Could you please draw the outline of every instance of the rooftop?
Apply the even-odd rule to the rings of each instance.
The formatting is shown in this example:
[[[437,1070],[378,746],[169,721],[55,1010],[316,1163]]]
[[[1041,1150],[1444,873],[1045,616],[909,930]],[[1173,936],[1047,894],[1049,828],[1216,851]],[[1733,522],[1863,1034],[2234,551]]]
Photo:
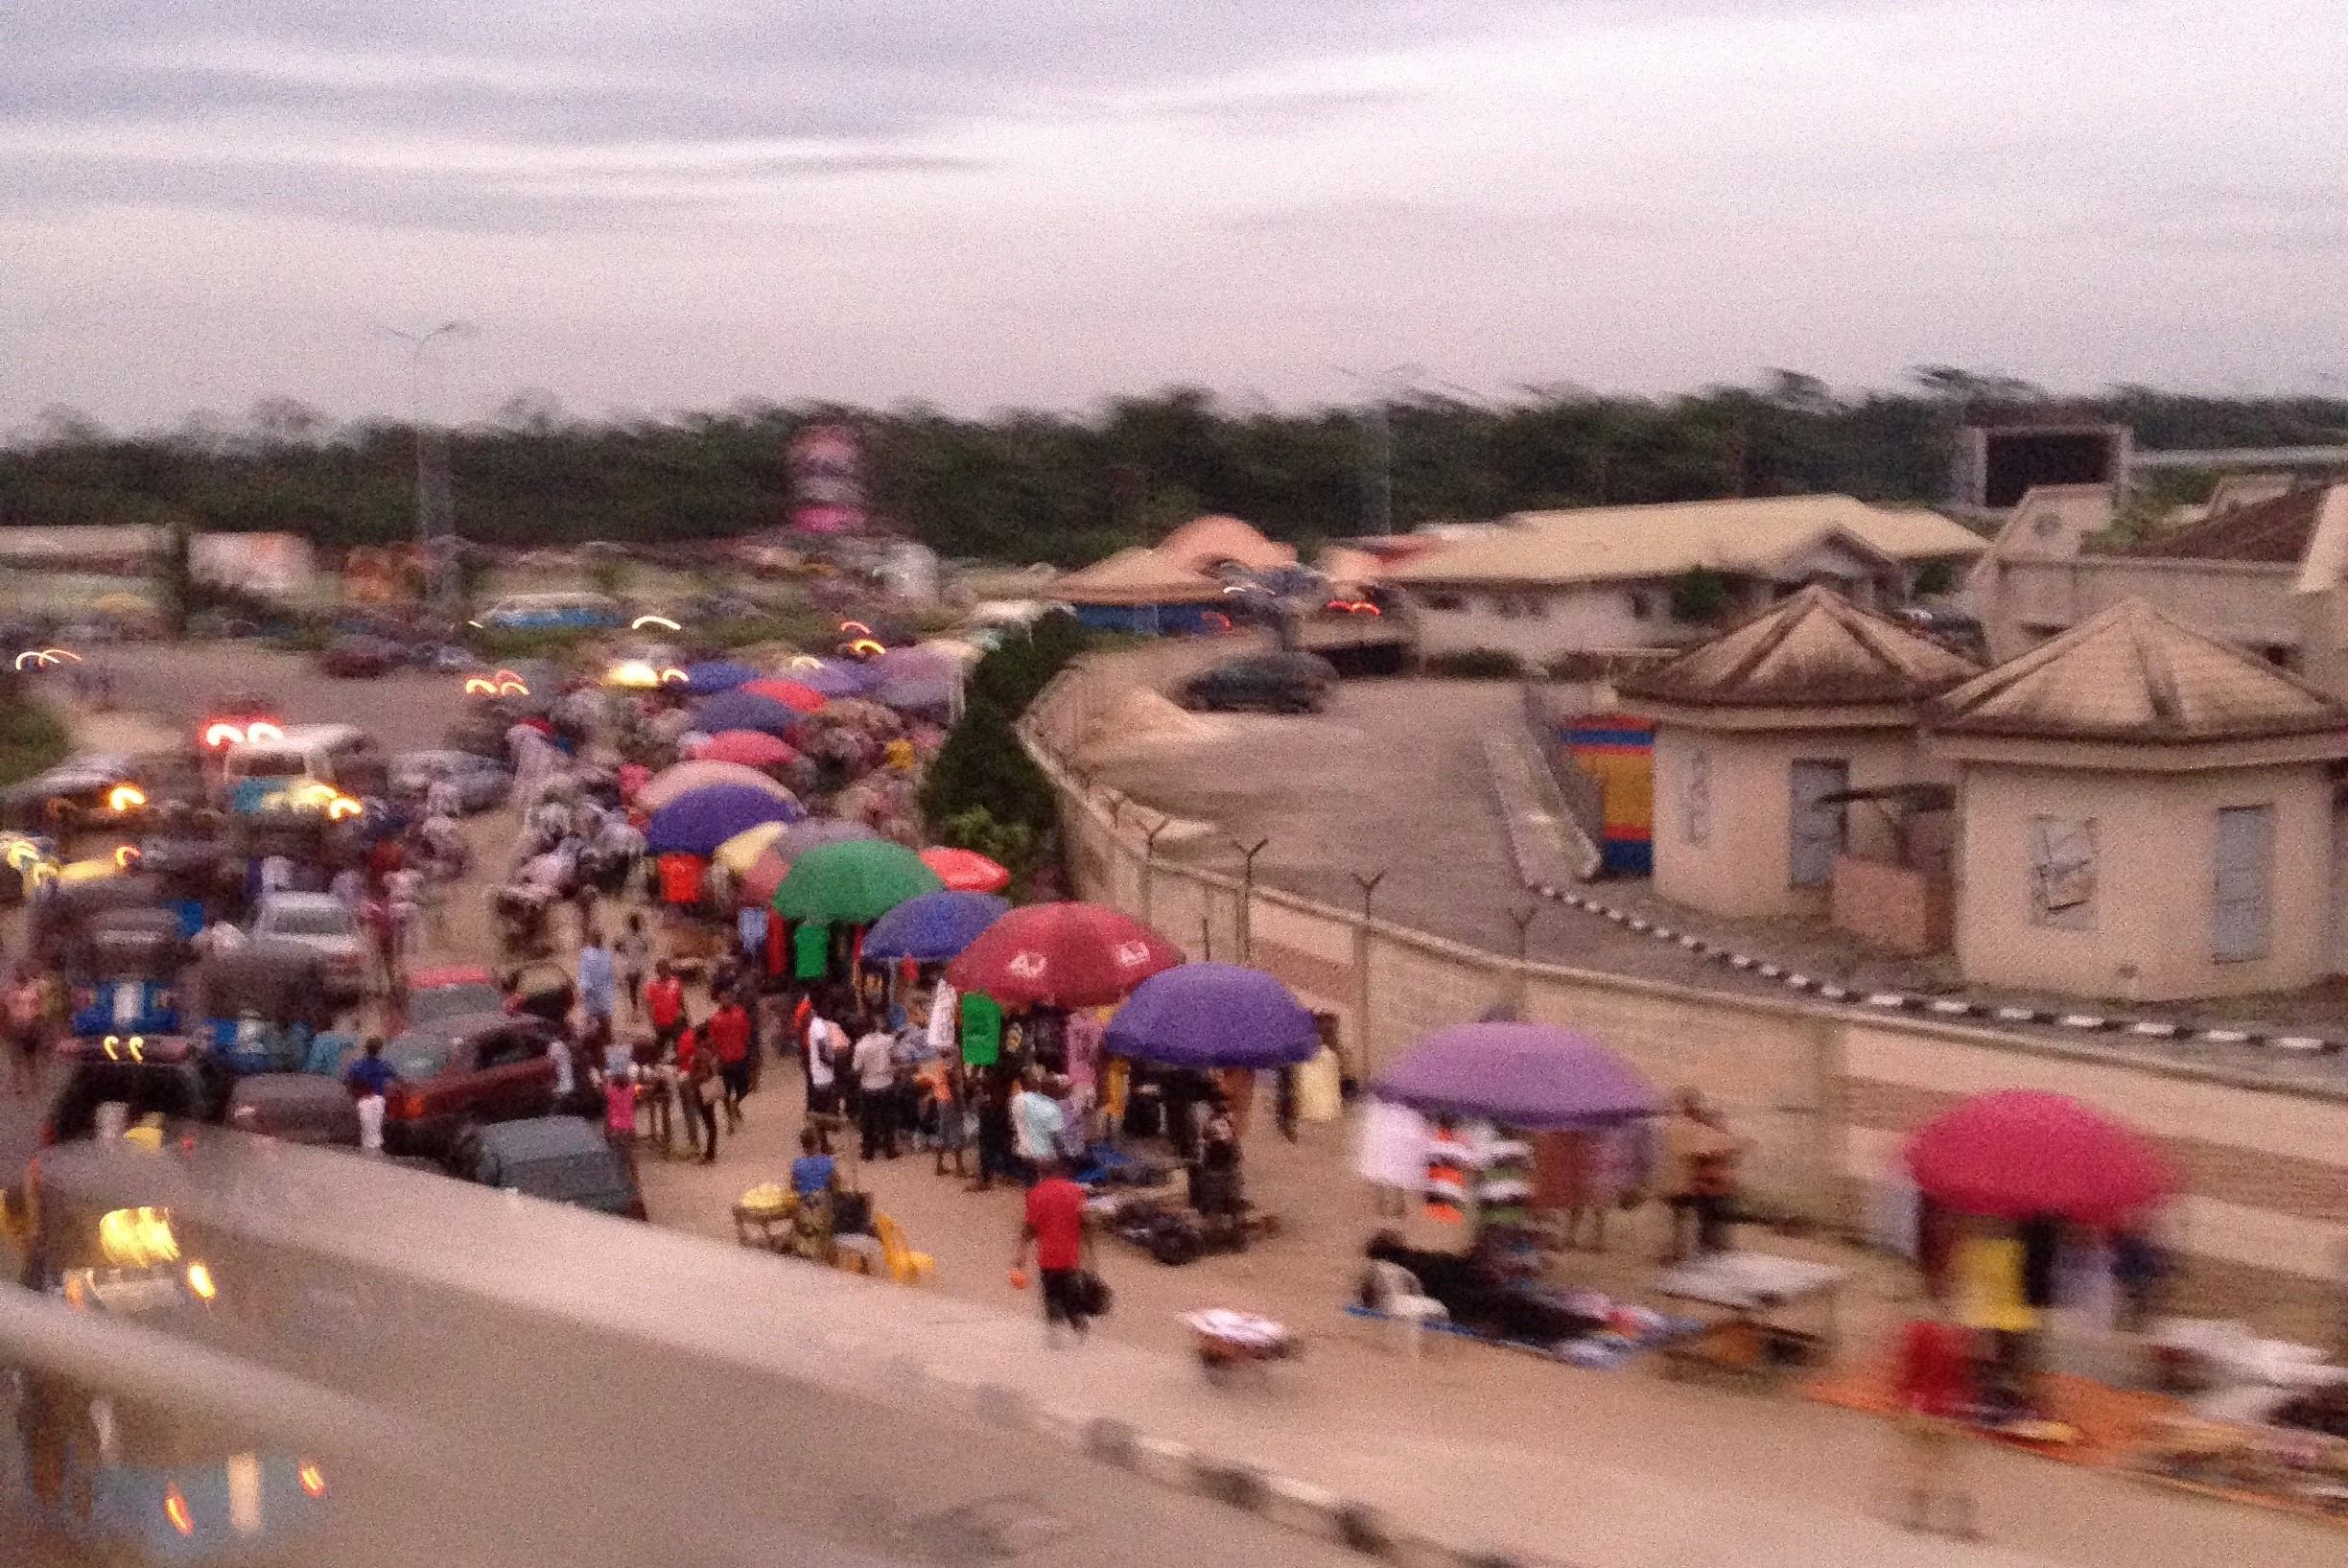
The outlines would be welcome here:
[[[1905,705],[1936,695],[1978,674],[1980,667],[1953,651],[1854,605],[1825,587],[1816,585],[1803,589],[1766,613],[1660,667],[1625,676],[1619,689],[1631,698],[1690,705],[1755,707]]]
[[[1223,585],[1212,578],[1170,561],[1154,550],[1133,546],[1091,566],[1059,577],[1048,590],[1054,597],[1079,604],[1127,605],[1220,601],[1224,597]]]
[[[2295,564],[2304,557],[2334,495],[2348,496],[2348,486],[2336,485],[2302,488],[2209,514],[2180,527],[2157,530],[2128,545],[2122,553],[2167,558]]]
[[[1520,513],[1487,534],[1461,539],[1389,568],[1388,580],[1405,584],[1502,581],[1561,583],[1669,577],[1698,568],[1757,574],[1833,538],[1897,562],[1968,558],[1987,549],[1985,540],[1951,519],[1924,508],[1875,505],[1843,495],[1809,495]]]
[[[1227,563],[1253,571],[1274,571],[1296,564],[1297,552],[1293,547],[1272,541],[1253,526],[1235,517],[1205,514],[1180,527],[1159,543],[1155,553],[1171,564],[1194,572],[1206,572]]]
[[[2249,739],[2315,734],[2348,728],[2348,708],[2255,656],[2194,630],[2137,598],[2125,599],[2023,655],[1945,693],[1932,704],[1926,719],[1935,731],[1961,735],[2160,743]]]

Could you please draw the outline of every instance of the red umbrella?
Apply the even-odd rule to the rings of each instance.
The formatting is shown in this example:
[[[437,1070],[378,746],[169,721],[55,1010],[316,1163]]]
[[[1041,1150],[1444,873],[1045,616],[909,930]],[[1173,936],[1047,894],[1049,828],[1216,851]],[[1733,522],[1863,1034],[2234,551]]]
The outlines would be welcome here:
[[[934,847],[921,850],[920,857],[939,878],[949,891],[989,893],[998,892],[1008,885],[1012,876],[1007,869],[990,858],[968,850],[949,847]]]
[[[1183,954],[1162,935],[1115,910],[1084,902],[1052,902],[1016,908],[987,928],[951,963],[947,975],[957,991],[979,991],[1006,1007],[1034,1004],[1067,1008],[1116,1003],[1148,976],[1183,963]]]
[[[2144,1137],[2073,1099],[2036,1090],[2003,1090],[1968,1099],[1919,1129],[1909,1141],[1906,1159],[1923,1196],[1961,1213],[2018,1221],[2047,1214],[2096,1228],[2125,1224],[2167,1194],[2171,1174],[2157,1151]]]
[[[767,677],[749,682],[738,689],[783,704],[800,713],[810,714],[824,707],[830,699],[803,684],[778,677]]]
[[[731,762],[761,769],[786,766],[797,761],[800,753],[784,741],[763,732],[744,730],[727,730],[711,737],[694,754],[694,760]]]

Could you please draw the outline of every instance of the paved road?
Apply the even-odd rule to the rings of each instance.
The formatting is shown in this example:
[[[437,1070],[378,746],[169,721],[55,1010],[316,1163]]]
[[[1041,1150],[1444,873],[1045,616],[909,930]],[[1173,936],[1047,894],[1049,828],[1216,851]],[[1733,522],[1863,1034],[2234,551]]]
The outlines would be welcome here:
[[[93,654],[114,675],[119,707],[153,714],[175,726],[191,726],[212,695],[233,690],[256,690],[275,698],[290,722],[354,722],[369,729],[387,752],[437,746],[461,703],[461,676],[411,669],[374,680],[343,680],[322,674],[309,659],[249,642],[114,644]]]

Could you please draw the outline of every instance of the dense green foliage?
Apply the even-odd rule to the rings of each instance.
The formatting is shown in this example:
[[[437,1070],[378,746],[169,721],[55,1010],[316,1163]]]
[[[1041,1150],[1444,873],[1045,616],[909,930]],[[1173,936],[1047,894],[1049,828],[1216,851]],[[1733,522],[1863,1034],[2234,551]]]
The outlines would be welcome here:
[[[452,439],[458,527],[467,537],[496,543],[608,540],[660,542],[737,534],[782,522],[787,497],[787,442],[808,419],[852,418],[866,433],[868,482],[876,511],[950,555],[1076,564],[1158,534],[1197,510],[1229,511],[1301,544],[1358,531],[1369,512],[1366,432],[1354,410],[1235,410],[1188,389],[1117,400],[1093,417],[1022,411],[972,420],[916,407],[881,412],[746,403],[723,412],[595,422],[569,419],[544,399],[519,399]],[[2040,394],[2012,382],[1938,367],[1919,372],[1911,389],[1839,394],[1813,378],[1778,371],[1758,388],[1720,387],[1664,400],[1543,390],[1493,404],[1415,392],[1392,405],[1394,519],[1400,525],[1543,506],[1836,490],[1872,499],[1935,500],[1946,493],[1953,430],[1984,403],[2030,405]],[[413,527],[413,433],[403,424],[334,426],[282,399],[257,406],[242,431],[200,420],[172,433],[115,436],[64,410],[0,456],[0,525],[178,521],[206,529],[297,528],[329,545],[406,539]],[[2321,398],[2218,399],[2129,387],[2061,405],[2060,414],[2123,421],[2151,448],[2336,442],[2348,423],[2348,401]]]
[[[1019,716],[1060,670],[1089,644],[1088,635],[1070,616],[1056,614],[1042,619],[1024,635],[1014,633],[977,663],[966,686],[964,711],[927,771],[921,795],[924,813],[943,842],[982,853],[1010,868],[1022,885],[1048,857],[1057,824],[1055,800],[1047,782],[1021,746],[1014,727]]]

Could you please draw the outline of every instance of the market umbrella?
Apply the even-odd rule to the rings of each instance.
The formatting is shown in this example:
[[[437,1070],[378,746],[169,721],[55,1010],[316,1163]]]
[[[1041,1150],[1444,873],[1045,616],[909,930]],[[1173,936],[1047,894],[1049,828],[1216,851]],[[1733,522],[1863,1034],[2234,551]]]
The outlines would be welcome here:
[[[752,680],[743,685],[742,690],[782,704],[799,713],[812,713],[823,707],[829,699],[825,694],[792,679],[768,676]]]
[[[958,955],[982,932],[1010,910],[1009,901],[986,893],[951,890],[926,894],[907,900],[880,918],[867,931],[861,951],[868,958],[941,962]]]
[[[795,664],[782,672],[782,679],[802,686],[828,698],[862,695],[878,684],[879,672],[862,664],[851,661],[817,661],[806,666]]]
[[[785,741],[771,735],[752,730],[729,730],[711,736],[694,753],[696,760],[729,762],[756,769],[763,769],[787,766],[798,760],[800,754]]]
[[[771,901],[775,911],[786,918],[825,924],[868,924],[911,898],[942,890],[938,878],[910,849],[887,840],[849,840],[815,846],[797,855]]]
[[[745,875],[760,858],[769,853],[777,837],[792,825],[779,820],[762,823],[734,835],[717,846],[711,857],[717,864],[739,877]]]
[[[1065,1008],[1106,1005],[1122,1000],[1140,980],[1182,962],[1182,953],[1161,934],[1116,910],[1091,903],[1065,901],[1030,905],[1015,909],[982,933],[951,965],[948,979],[959,992],[980,991],[1007,1008],[1034,1004]]]
[[[730,730],[748,730],[787,737],[805,716],[799,709],[744,687],[699,701],[693,711],[693,727],[712,736]]]
[[[694,790],[719,785],[754,789],[771,798],[797,804],[791,790],[757,769],[735,762],[701,758],[672,765],[647,781],[636,794],[635,803],[653,811]]]
[[[1011,881],[1011,872],[992,859],[970,850],[939,846],[922,850],[919,856],[940,878],[947,889],[959,892],[993,893],[1001,891]]]
[[[692,790],[676,797],[653,812],[645,830],[646,852],[655,854],[681,853],[707,856],[733,836],[766,822],[795,820],[801,813],[794,800],[778,799],[766,791],[736,784],[721,784]]]
[[[875,701],[902,712],[941,715],[951,713],[959,692],[960,677],[951,670],[912,670],[889,673],[872,694]]]
[[[1459,1025],[1428,1035],[1373,1081],[1372,1094],[1431,1115],[1479,1117],[1527,1131],[1575,1130],[1605,1126],[1657,1113],[1662,1106],[1653,1087],[1622,1059],[1577,1031],[1540,1024],[1498,1020]]]
[[[770,845],[760,853],[740,874],[738,892],[740,901],[744,905],[770,905],[775,892],[788,873],[789,862]]]
[[[1915,1131],[1907,1147],[1906,1161],[1923,1197],[1961,1213],[2017,1221],[2049,1214],[2084,1226],[2105,1227],[2126,1223],[2164,1197],[2171,1187],[2171,1174],[2156,1149],[2139,1135],[2074,1099],[2042,1091],[2014,1089],[1987,1093],[1966,1100]]]
[[[712,695],[732,690],[757,680],[760,672],[750,667],[729,660],[712,660],[684,666],[685,690],[693,695]]]
[[[1280,980],[1260,971],[1224,963],[1197,962],[1179,965],[1144,979],[1109,1021],[1104,1041],[1111,1050],[1139,1060],[1186,1068],[1272,1068],[1310,1061],[1322,1044],[1314,1018]]]

